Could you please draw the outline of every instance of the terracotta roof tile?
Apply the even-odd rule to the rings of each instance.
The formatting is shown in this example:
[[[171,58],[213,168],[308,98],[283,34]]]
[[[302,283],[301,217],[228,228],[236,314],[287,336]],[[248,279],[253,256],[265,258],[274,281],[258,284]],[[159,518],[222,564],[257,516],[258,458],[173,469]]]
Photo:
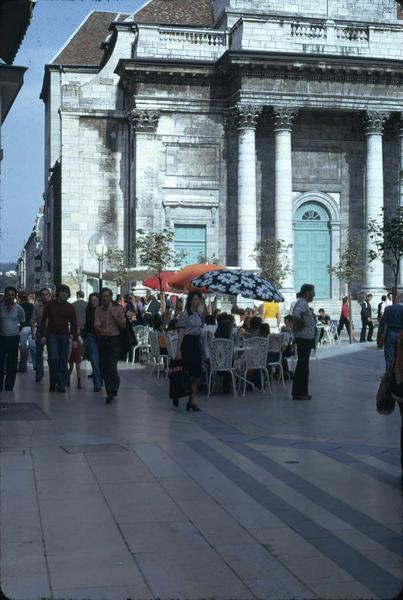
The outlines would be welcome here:
[[[183,25],[205,27],[211,27],[213,24],[213,15],[212,0],[151,0],[151,2],[134,14],[134,21],[145,23],[152,23],[176,25]]]
[[[67,44],[53,60],[51,64],[62,65],[100,65],[104,52],[101,48],[101,44],[105,40],[109,33],[108,29],[110,25],[116,18],[119,13],[94,11],[88,15],[87,19],[82,24]],[[128,14],[120,14],[118,21],[120,21],[130,16]]]

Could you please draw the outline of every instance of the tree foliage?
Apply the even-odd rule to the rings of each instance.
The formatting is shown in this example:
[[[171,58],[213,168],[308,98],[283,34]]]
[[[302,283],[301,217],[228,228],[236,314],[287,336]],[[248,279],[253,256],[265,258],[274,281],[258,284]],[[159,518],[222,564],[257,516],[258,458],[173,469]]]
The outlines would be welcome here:
[[[349,235],[346,246],[345,246],[344,250],[340,250],[339,262],[336,265],[328,267],[328,272],[342,282],[345,282],[349,289],[353,282],[362,279],[363,274],[360,265],[360,258],[362,250],[362,242],[351,235]]]
[[[116,274],[114,280],[119,287],[123,286],[128,280],[132,261],[132,257],[127,255],[127,254],[124,250],[117,248],[109,248],[106,254],[106,258],[111,268]]]
[[[211,264],[215,265],[219,264],[219,260],[214,254],[210,257],[205,256],[203,253],[200,253],[197,258],[198,263],[201,264]]]
[[[170,269],[180,267],[187,254],[181,251],[176,251],[174,247],[174,233],[170,230],[164,229],[159,232],[153,232],[147,233],[138,238],[134,245],[137,258],[137,263],[156,273],[157,277],[162,272]]]
[[[265,239],[257,243],[255,247],[253,257],[261,271],[262,276],[278,287],[282,287],[285,280],[292,271],[291,267],[290,254],[291,244],[287,244],[284,240],[269,236]]]
[[[83,284],[85,276],[85,275],[81,266],[80,267],[75,269],[71,272],[69,272],[69,274],[72,280],[78,285],[79,291],[83,290],[82,289]]]
[[[396,291],[398,283],[401,263],[403,256],[403,207],[398,207],[392,217],[385,219],[384,211],[379,215],[379,219],[372,219],[369,223],[368,230],[373,246],[368,252],[368,258],[370,262],[380,260],[391,269],[394,279],[394,290]],[[380,282],[381,286],[384,283]]]

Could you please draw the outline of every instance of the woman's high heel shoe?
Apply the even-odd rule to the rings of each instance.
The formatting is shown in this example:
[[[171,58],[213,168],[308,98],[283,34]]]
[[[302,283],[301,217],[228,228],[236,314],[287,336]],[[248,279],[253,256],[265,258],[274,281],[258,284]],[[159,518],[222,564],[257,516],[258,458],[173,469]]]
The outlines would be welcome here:
[[[191,404],[188,402],[186,406],[186,410],[188,411],[201,412],[201,410],[195,403]]]

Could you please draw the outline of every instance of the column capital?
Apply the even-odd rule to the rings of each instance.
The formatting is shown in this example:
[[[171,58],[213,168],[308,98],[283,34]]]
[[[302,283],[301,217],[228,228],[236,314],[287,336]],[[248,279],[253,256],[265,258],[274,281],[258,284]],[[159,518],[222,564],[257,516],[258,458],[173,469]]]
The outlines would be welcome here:
[[[391,114],[389,112],[375,111],[367,111],[365,117],[365,129],[366,135],[377,134],[383,135],[384,124]]]
[[[273,107],[274,125],[274,130],[276,131],[287,130],[291,131],[295,117],[297,116],[299,109],[297,108]]]
[[[263,111],[263,106],[255,105],[243,105],[239,104],[230,108],[229,115],[229,120],[230,124],[239,129],[256,129],[257,124],[258,120],[261,115]]]
[[[134,132],[142,132],[155,133],[159,122],[160,115],[159,111],[154,110],[142,109],[131,107],[127,112],[127,116],[131,127]]]

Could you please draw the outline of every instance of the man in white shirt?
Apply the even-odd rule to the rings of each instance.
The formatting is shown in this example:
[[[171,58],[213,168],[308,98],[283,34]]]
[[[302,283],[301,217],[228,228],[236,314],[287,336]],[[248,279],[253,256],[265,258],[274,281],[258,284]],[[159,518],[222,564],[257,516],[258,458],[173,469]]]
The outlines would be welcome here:
[[[308,394],[309,372],[309,363],[311,351],[314,347],[316,331],[316,322],[314,314],[308,303],[315,298],[315,289],[313,285],[309,284],[304,284],[301,288],[293,310],[293,321],[295,341],[297,346],[298,358],[294,376],[292,393],[294,400],[308,400],[312,397]]]

